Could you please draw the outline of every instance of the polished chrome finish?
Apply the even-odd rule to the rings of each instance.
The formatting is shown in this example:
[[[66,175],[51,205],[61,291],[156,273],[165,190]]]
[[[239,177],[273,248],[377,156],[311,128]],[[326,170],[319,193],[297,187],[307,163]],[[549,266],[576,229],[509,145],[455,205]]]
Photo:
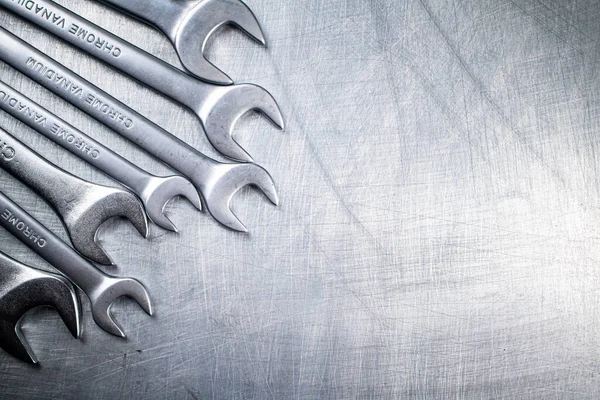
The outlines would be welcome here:
[[[253,160],[235,141],[232,136],[233,126],[242,115],[251,110],[260,111],[277,126],[282,129],[284,124],[280,110],[272,95],[260,86],[249,84],[218,86],[203,82],[170,65],[59,5],[49,0],[36,0],[35,6],[30,9],[25,3],[11,0],[0,0],[0,6],[12,11],[51,33],[150,87],[193,111],[202,123],[207,137],[213,146],[224,155],[235,160],[248,161]],[[54,17],[47,18],[46,14]]]
[[[185,196],[196,208],[201,209],[201,202],[198,193],[192,184],[182,176],[177,175],[164,177],[153,175],[142,169],[80,131],[0,80],[0,109],[10,114],[78,157],[91,164],[123,184],[140,198],[148,215],[153,222],[164,229],[172,231],[178,231],[174,225],[163,212],[166,205],[174,196]]]
[[[60,217],[75,248],[83,255],[93,261],[108,265],[112,264],[110,258],[96,242],[96,233],[102,223],[111,218],[119,216],[126,217],[145,238],[148,233],[147,217],[138,198],[128,191],[96,184],[84,180],[71,174],[48,161],[4,130],[0,129],[0,147],[2,151],[0,158],[0,167],[10,173],[45,199]]]
[[[112,317],[110,310],[113,303],[116,299],[125,296],[134,299],[147,314],[152,315],[152,304],[146,289],[139,281],[131,278],[120,278],[107,275],[82,257],[74,250],[1,192],[0,193],[0,225],[12,234],[62,273],[88,296],[91,304],[92,315],[97,325],[109,333],[121,337],[126,337],[125,333]]]
[[[81,334],[81,307],[77,293],[69,281],[64,277],[33,268],[16,261],[0,251],[0,347],[9,353],[27,363],[38,363],[37,358],[25,338],[21,330],[21,319],[27,311],[40,306],[50,306],[54,307],[73,336],[78,339]]]
[[[231,78],[207,60],[204,53],[207,42],[214,32],[224,25],[231,25],[236,26],[259,43],[265,45],[264,35],[256,18],[248,6],[240,0],[170,0],[150,2],[142,0],[98,0],[156,27],[164,33],[172,43],[181,62],[187,71],[208,82],[223,85],[233,84]]]
[[[209,158],[86,80],[51,58],[0,27],[0,59],[96,119],[166,163],[189,179],[202,194],[207,208],[213,217],[226,226],[237,231],[246,231],[245,227],[231,211],[229,206],[234,194],[245,185],[252,185],[259,188],[274,204],[278,204],[278,196],[273,180],[267,171],[258,165],[249,163],[221,163]],[[221,87],[225,90],[240,90],[240,86]],[[58,76],[62,79],[49,79]]]

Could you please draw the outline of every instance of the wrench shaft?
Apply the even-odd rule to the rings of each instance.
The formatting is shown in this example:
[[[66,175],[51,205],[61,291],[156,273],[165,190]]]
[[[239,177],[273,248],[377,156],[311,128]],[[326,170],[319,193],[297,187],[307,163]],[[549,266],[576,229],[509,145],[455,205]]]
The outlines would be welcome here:
[[[196,6],[202,1],[176,1],[170,0],[158,2],[153,2],[150,6],[146,0],[97,0],[100,2],[106,4],[148,24],[156,27],[164,32],[171,37],[175,36],[176,30],[180,20],[188,11]]]
[[[40,256],[56,268],[87,294],[96,288],[100,287],[106,276],[48,229],[11,200],[7,196],[0,192],[0,225],[7,230]]]
[[[184,175],[190,177],[200,177],[193,182],[205,182],[218,163],[198,151],[91,83],[17,37],[0,27],[0,59],[41,85],[110,128],[125,138],[131,141]]]
[[[152,177],[148,173],[64,121],[49,111],[36,104],[25,96],[0,80],[0,109],[10,114],[78,157],[91,164],[139,194],[144,190],[146,183]]]
[[[199,81],[180,70],[159,59],[53,2],[48,0],[0,0],[0,5],[20,16],[30,21],[80,49],[99,59],[168,97],[191,108],[195,108],[211,95],[211,85]],[[46,15],[54,16],[48,19]]]
[[[60,214],[64,214],[78,196],[78,192],[87,186],[86,182],[50,163],[21,142],[5,131],[0,130],[0,144],[3,148],[3,154],[0,158],[0,167],[10,173],[41,196]]]

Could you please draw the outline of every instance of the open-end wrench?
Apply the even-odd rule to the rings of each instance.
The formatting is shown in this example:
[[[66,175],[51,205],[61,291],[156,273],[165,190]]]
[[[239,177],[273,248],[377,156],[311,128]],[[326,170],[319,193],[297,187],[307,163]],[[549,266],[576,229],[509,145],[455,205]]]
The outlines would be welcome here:
[[[0,59],[96,119],[166,163],[192,181],[201,193],[205,201],[206,207],[213,217],[225,226],[238,231],[247,231],[244,226],[231,211],[229,205],[234,194],[245,185],[253,185],[260,188],[273,203],[278,204],[278,196],[272,179],[268,172],[256,164],[242,163],[220,163],[207,157],[193,148],[62,65],[4,29],[0,28]]]
[[[141,199],[151,220],[162,228],[173,231],[177,231],[175,226],[164,214],[164,209],[168,201],[177,195],[185,196],[196,208],[201,209],[200,197],[191,182],[179,175],[163,177],[153,175],[135,165],[88,136],[42,107],[0,80],[0,109],[18,119],[72,153],[93,165],[129,188]]]
[[[50,306],[54,307],[73,336],[79,339],[81,332],[81,315],[79,298],[75,290],[69,281],[61,276],[36,269],[23,264],[0,252],[0,348],[23,361],[29,363],[37,363],[37,358],[27,342],[20,328],[23,315],[28,311],[39,306]]]
[[[102,272],[82,257],[74,250],[0,191],[0,225],[12,234],[58,270],[85,293],[89,298],[93,317],[97,325],[104,330],[116,336],[125,337],[125,334],[119,325],[114,321],[110,311],[113,302],[118,298],[125,296],[134,299],[147,314],[152,315],[152,304],[146,289],[140,282],[132,278],[122,278],[110,276]]]
[[[145,0],[99,0],[149,24],[160,30],[170,39],[183,66],[191,73],[202,79],[215,84],[228,85],[234,83],[229,77],[205,58],[204,52],[206,44],[210,36],[223,25],[230,24],[238,27],[256,41],[265,45],[265,39],[258,21],[248,6],[239,0],[168,0],[149,2]]]
[[[128,191],[95,184],[79,178],[55,166],[8,133],[0,128],[0,167],[13,175],[45,199],[61,218],[75,248],[82,254],[90,259],[99,263],[110,265],[112,261],[104,251],[95,241],[97,231],[102,223],[111,218],[121,216],[128,218],[139,232],[146,238],[148,231],[148,225],[146,215],[138,198]]]
[[[234,123],[249,110],[259,110],[279,127],[283,129],[283,119],[278,106],[271,94],[261,87],[250,84],[219,86],[203,82],[170,65],[101,28],[50,0],[0,0],[0,5],[10,10],[61,38],[69,43],[94,56],[135,79],[192,110],[201,121],[208,139],[215,148],[227,157],[242,161],[252,161],[251,157],[236,143],[231,134]]]

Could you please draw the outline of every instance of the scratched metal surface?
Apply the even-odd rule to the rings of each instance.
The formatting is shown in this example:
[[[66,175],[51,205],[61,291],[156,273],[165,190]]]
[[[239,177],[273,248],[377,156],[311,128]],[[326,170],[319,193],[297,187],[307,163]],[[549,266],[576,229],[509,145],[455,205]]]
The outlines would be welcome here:
[[[173,201],[168,211],[182,232],[177,236],[152,227],[149,241],[142,239],[126,221],[109,221],[100,234],[102,243],[119,265],[110,272],[138,277],[150,288],[157,311],[152,319],[126,299],[113,308],[129,335],[127,342],[110,336],[93,325],[87,302],[83,340],[72,339],[54,312],[40,309],[26,316],[23,328],[42,365],[30,368],[0,353],[0,392],[4,398],[143,399],[192,398],[598,398],[600,394],[600,188],[598,179],[600,116],[600,2],[593,0],[485,0],[474,2],[447,0],[298,1],[248,0],[268,34],[269,48],[265,50],[230,28],[210,43],[209,56],[238,82],[255,82],[269,89],[282,105],[288,128],[282,134],[256,113],[243,118],[236,128],[236,137],[276,179],[283,203],[275,208],[253,190],[245,190],[234,199],[233,208],[252,231],[248,236],[229,232],[182,200]],[[29,41],[195,146],[214,156],[191,113],[2,10],[0,24]],[[1,63],[2,79],[154,173],[169,169]],[[158,32],[91,1],[59,1],[173,64],[179,63],[169,43]],[[99,184],[113,181],[2,113],[0,124],[65,168]],[[8,175],[0,171],[0,187],[65,238],[60,224],[45,204]],[[46,264],[1,230],[0,248],[23,261],[42,267]]]

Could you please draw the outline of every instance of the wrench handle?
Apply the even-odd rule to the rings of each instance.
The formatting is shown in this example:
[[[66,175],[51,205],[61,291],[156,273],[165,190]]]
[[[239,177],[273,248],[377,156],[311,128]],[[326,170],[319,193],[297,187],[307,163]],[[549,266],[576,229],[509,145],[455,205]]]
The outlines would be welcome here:
[[[107,276],[90,263],[38,221],[0,191],[0,225],[58,270],[88,295],[105,280]]]
[[[130,16],[157,28],[166,34],[171,40],[175,40],[176,31],[180,21],[186,15],[188,11],[196,6],[203,0],[192,0],[179,1],[175,0],[168,0],[150,3],[146,0],[97,0]]]
[[[157,58],[128,42],[116,36],[61,6],[49,0],[0,0],[0,5],[80,49],[97,58],[168,97],[193,109],[211,94],[213,86],[199,81],[182,71]]]
[[[61,215],[65,215],[73,201],[78,198],[78,194],[88,186],[87,182],[71,174],[51,163],[4,130],[0,129],[0,167],[10,173],[41,196]]]
[[[0,59],[49,90],[145,150],[195,182],[204,181],[218,163],[189,145],[72,71],[14,35],[0,27]]]
[[[127,186],[139,195],[144,189],[148,181],[152,176],[148,173],[77,129],[0,80],[0,109],[6,112],[29,126],[65,149]]]

